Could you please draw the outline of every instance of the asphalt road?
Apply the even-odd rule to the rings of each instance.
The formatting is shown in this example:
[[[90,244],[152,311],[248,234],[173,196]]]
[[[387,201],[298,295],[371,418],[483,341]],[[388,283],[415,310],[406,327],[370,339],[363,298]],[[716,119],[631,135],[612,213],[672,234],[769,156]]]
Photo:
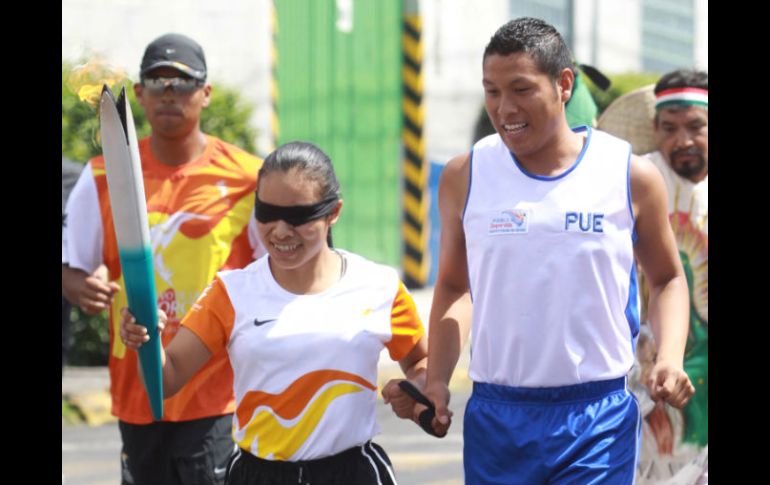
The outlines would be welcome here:
[[[386,450],[394,464],[399,485],[463,485],[462,456],[462,411],[469,396],[469,391],[458,391],[452,398],[454,417],[452,427],[444,439],[436,439],[426,434],[413,423],[398,418],[380,401],[378,408],[378,419],[383,432],[374,439]],[[116,422],[96,426],[76,425],[62,426],[62,471],[67,485],[114,485],[120,483],[120,468],[119,464],[120,438]]]

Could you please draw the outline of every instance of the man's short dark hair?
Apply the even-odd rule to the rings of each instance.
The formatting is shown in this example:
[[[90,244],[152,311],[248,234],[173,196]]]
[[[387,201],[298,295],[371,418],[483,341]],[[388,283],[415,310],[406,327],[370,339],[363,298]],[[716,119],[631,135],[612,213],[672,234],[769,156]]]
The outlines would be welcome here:
[[[497,30],[490,40],[485,49],[483,59],[486,60],[487,56],[495,54],[505,56],[519,52],[524,52],[531,56],[539,70],[548,75],[554,80],[558,80],[560,74],[564,68],[570,68],[574,73],[575,69],[571,52],[558,31],[551,25],[540,19],[525,17],[509,21]]]
[[[689,69],[679,69],[674,71],[664,74],[656,84],[654,90],[655,94],[669,89],[690,87],[708,90],[708,75],[706,72]]]

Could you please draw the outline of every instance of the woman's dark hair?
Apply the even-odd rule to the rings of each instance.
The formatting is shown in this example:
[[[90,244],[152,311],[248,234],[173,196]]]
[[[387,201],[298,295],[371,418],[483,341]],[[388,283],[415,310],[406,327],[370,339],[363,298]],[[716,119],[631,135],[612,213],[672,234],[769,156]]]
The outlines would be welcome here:
[[[297,169],[301,175],[317,183],[321,191],[320,200],[335,197],[340,198],[340,185],[337,179],[330,157],[322,150],[312,143],[300,141],[292,141],[280,146],[266,157],[258,173],[258,180],[268,173],[276,171],[287,172],[292,169]],[[327,236],[328,245],[332,247],[331,227]]]

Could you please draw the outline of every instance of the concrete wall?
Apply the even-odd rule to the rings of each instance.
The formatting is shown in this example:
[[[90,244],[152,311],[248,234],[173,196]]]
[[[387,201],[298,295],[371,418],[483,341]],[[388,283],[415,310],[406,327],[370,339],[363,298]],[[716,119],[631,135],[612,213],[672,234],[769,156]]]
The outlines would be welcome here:
[[[641,0],[596,0],[598,12],[598,29],[595,66],[607,73],[617,73],[641,70]],[[576,15],[584,15],[582,10],[576,9]]]
[[[695,0],[696,15],[695,28],[695,68],[708,71],[708,0]]]
[[[75,61],[98,53],[108,62],[127,71],[132,80],[138,80],[139,67],[145,46],[155,38],[167,32],[177,32],[190,36],[200,43],[205,51],[210,80],[213,84],[222,83],[239,89],[245,98],[257,108],[251,121],[261,134],[257,142],[258,150],[265,151],[270,144],[270,98],[269,94],[271,33],[269,12],[270,0],[162,0],[62,0],[62,59]]]
[[[144,48],[152,39],[166,32],[175,31],[191,36],[200,42],[206,52],[211,80],[239,88],[247,99],[257,107],[252,121],[259,131],[258,150],[264,154],[270,148],[270,0],[166,0],[162,2],[147,0],[62,0],[62,57],[71,61],[97,52],[114,64],[127,70],[132,79],[138,79],[138,68]],[[419,0],[423,21],[425,129],[428,157],[432,160],[445,160],[470,148],[473,127],[483,102],[481,83],[481,57],[484,47],[495,30],[509,19],[509,0],[484,0],[482,4],[476,0]],[[641,0],[575,0],[575,54],[580,61],[592,64],[609,74],[640,69],[640,25]],[[708,69],[708,0],[695,0],[696,16],[696,67]]]
[[[483,101],[481,61],[484,48],[495,30],[508,20],[508,0],[485,0],[482,7],[477,0],[421,0],[420,6],[424,24],[423,31],[426,117],[425,130],[428,156],[431,160],[438,159],[445,160],[470,149],[473,128]]]

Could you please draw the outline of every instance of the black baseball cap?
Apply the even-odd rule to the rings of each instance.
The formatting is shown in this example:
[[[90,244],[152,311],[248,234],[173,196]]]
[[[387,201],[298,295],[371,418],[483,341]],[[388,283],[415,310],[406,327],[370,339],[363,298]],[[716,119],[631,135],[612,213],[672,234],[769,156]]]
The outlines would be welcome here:
[[[169,33],[157,38],[147,46],[140,66],[140,76],[144,77],[150,71],[159,67],[171,67],[197,80],[204,81],[207,74],[205,56],[202,48],[196,41],[184,35],[173,33]]]

